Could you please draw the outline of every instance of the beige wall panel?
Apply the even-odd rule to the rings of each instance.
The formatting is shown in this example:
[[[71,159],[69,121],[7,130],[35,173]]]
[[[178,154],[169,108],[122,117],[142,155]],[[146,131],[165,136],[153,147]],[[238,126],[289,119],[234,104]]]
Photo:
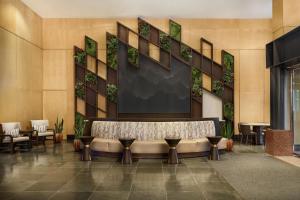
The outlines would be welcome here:
[[[214,48],[219,49],[226,49],[224,48],[233,49],[238,49],[239,45],[239,39],[238,41],[239,35],[239,30],[237,29],[211,29],[193,28],[189,34],[190,34],[190,42],[187,44],[189,45],[193,48],[198,49],[200,48],[200,38],[202,37],[211,42],[214,44]]]
[[[106,97],[102,96],[103,95],[98,95],[98,108],[100,108],[102,110],[106,111]]]
[[[87,66],[88,70],[92,71],[92,72],[96,73],[96,59],[94,57],[87,55]]]
[[[182,25],[182,26],[186,26],[190,27],[191,31],[193,29],[234,29],[238,27],[239,20],[233,19],[176,19],[175,17],[175,21]]]
[[[85,102],[82,100],[78,98],[77,99],[77,112],[81,113],[81,114],[85,115]]]
[[[155,60],[158,61],[160,60],[160,52],[158,47],[152,44],[149,44],[149,56]]]
[[[17,40],[16,36],[5,30],[0,28],[0,88],[16,88],[17,84],[17,82],[16,78],[11,78],[16,76],[17,69],[16,59],[17,57]]]
[[[284,29],[284,33],[287,33],[291,31],[297,27],[295,26],[285,26]]]
[[[264,102],[264,93],[262,92],[246,92],[240,91],[240,121],[243,122],[263,122]]]
[[[63,50],[44,50],[43,53],[43,88],[47,90],[63,90],[67,89],[67,76],[72,76],[69,74],[67,74],[67,59],[72,59],[72,58],[67,57],[67,51]]]
[[[274,32],[273,33],[273,38],[274,40],[278,38],[284,34],[284,28],[282,27],[278,29]]]
[[[74,109],[75,105],[74,104],[74,90],[72,89],[68,89],[67,94],[67,116],[65,118],[66,123],[65,126],[65,130],[67,134],[71,134],[73,133],[74,117],[75,110]]]
[[[1,96],[0,101],[0,121],[3,122],[7,122],[16,121],[16,114],[17,104],[18,104],[20,100],[17,97],[17,91],[16,89],[6,88],[0,88],[0,92]]]
[[[272,3],[272,25],[273,31],[275,31],[283,26],[283,0],[273,0]]]
[[[272,30],[272,19],[239,19],[238,22],[238,28],[241,29],[250,29],[255,30],[268,29],[268,31]]]
[[[39,119],[43,119],[42,109],[43,105],[43,101],[42,92],[26,90],[19,90],[18,95],[17,93],[18,99],[22,99],[17,105],[17,114],[16,119],[22,123],[22,127],[25,128],[30,128],[30,120]]]
[[[266,44],[272,41],[273,39],[272,29],[267,27],[264,29],[252,29],[254,30],[248,29],[242,29],[239,31],[240,43],[240,49],[264,49]]]
[[[283,0],[283,26],[299,26],[300,24],[300,11],[299,13],[300,8],[300,4],[299,0]]]
[[[98,113],[97,114],[98,118],[106,118],[106,113],[99,110],[98,109]]]
[[[105,80],[107,79],[107,74],[106,65],[104,63],[98,62],[98,76],[99,76]]]
[[[43,91],[43,119],[48,119],[50,124],[50,127],[54,127],[54,124],[56,120],[57,116],[65,118],[67,118],[67,92],[65,91]]]
[[[138,43],[139,39],[138,35],[134,34],[133,32],[129,32],[128,39],[128,41],[129,45],[130,45],[135,48],[138,49],[139,45]]]
[[[66,42],[65,25],[61,19],[43,19],[43,25],[42,29],[43,33],[42,38],[43,36],[43,48],[44,50],[51,49],[66,49]],[[81,38],[81,42],[79,47],[83,47],[83,44],[84,38]]]
[[[16,1],[16,9],[17,7],[16,16],[16,34],[23,38],[24,38],[29,41],[40,47],[42,47],[42,21],[41,17],[40,17],[24,4],[20,1]]]
[[[266,66],[265,63],[265,54],[264,50],[241,50],[240,53],[240,91],[249,92],[263,92],[264,90],[264,70]]]
[[[206,90],[211,91],[211,78],[205,74],[202,73],[202,78],[203,82],[202,85],[203,83],[203,88],[208,89]]]
[[[98,59],[105,63],[106,63],[106,48],[105,50],[103,49],[99,50],[101,49],[98,49]]]
[[[81,48],[84,48],[84,36],[86,35],[90,37],[98,42],[98,49],[106,49],[106,31],[116,35],[116,20],[108,19],[47,19],[43,19],[43,45],[44,49],[73,49],[74,44],[75,45]],[[56,44],[59,43],[59,45]]]
[[[0,27],[1,27],[14,33],[15,33],[16,29],[16,10],[15,6],[16,4],[16,0],[0,0]]]
[[[42,61],[42,50],[31,43],[30,43],[25,40],[18,38],[17,41],[17,74],[16,72],[18,83],[18,88],[21,89],[32,90],[41,92],[42,88],[43,80],[42,66],[43,68]]]

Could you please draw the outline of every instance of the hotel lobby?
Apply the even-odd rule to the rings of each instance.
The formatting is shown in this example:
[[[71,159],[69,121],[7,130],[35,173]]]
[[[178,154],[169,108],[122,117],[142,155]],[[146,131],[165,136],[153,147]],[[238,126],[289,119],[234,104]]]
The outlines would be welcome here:
[[[164,0],[118,0],[112,1],[94,0],[0,0],[0,200],[96,200],[236,200],[300,200],[300,0]]]

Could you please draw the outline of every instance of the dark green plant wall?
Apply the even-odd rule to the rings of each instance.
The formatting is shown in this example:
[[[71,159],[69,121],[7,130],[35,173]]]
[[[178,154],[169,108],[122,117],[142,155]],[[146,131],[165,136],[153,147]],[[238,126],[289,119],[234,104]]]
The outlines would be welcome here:
[[[107,38],[107,66],[113,69],[117,69],[118,64],[117,57],[118,44],[118,40],[115,36],[111,35],[108,35]]]
[[[192,94],[197,97],[202,96],[202,74],[200,70],[194,67],[192,67]]]
[[[170,37],[171,37],[179,41],[181,41],[181,25],[180,25],[175,22],[171,20],[169,22],[169,31]]]
[[[86,36],[85,39],[85,52],[89,55],[95,57],[97,57],[97,42],[90,38]]]

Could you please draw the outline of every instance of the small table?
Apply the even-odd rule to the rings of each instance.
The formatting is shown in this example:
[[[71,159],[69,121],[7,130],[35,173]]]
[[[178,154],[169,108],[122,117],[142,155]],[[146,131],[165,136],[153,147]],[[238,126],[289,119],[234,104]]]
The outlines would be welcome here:
[[[84,146],[81,158],[82,161],[91,161],[92,159],[91,160],[91,155],[90,144],[94,138],[93,136],[81,136],[80,139],[82,142]]]
[[[119,138],[120,143],[122,144],[124,148],[123,150],[122,157],[122,161],[121,159],[122,164],[132,164],[132,156],[130,148],[131,144],[134,142],[135,138]]]
[[[252,127],[252,131],[256,132],[257,134],[257,140],[256,140],[253,141],[253,144],[258,145],[263,145],[264,143],[264,138],[262,133],[264,128],[267,127],[271,126],[270,125],[269,123],[260,123],[262,122],[254,123],[246,123],[242,122],[239,124],[244,125],[248,125]],[[256,143],[255,141],[256,141],[258,142]]]
[[[217,145],[222,138],[221,136],[210,136],[212,137],[207,137],[207,138],[209,141],[211,145],[209,159],[212,160],[218,160],[220,159],[219,156],[218,146]]]
[[[169,147],[168,160],[168,164],[177,164],[179,163],[178,156],[176,148],[177,144],[180,142],[181,138],[165,138],[165,141],[168,143]]]

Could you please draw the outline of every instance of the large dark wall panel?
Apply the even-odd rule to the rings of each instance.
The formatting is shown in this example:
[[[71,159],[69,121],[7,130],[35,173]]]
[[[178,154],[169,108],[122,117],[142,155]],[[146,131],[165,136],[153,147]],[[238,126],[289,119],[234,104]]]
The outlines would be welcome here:
[[[139,68],[134,67],[127,62],[127,45],[120,43],[119,46],[118,63],[126,63],[118,68],[118,87],[118,113],[190,113],[190,67],[179,61],[174,58],[171,58],[171,69],[167,70],[157,63],[141,54],[139,57]]]

